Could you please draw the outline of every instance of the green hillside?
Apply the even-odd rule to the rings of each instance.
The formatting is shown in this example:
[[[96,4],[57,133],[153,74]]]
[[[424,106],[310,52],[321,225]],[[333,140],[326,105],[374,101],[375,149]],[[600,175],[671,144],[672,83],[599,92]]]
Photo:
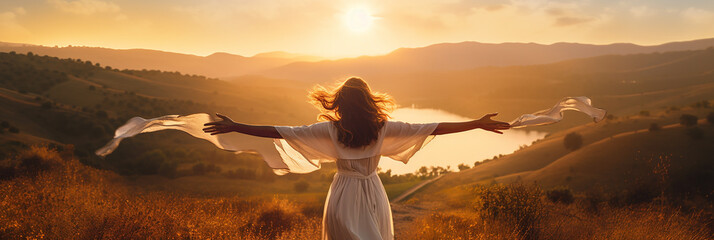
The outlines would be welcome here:
[[[3,146],[10,145],[24,146],[37,143],[72,144],[80,160],[91,165],[114,169],[122,173],[156,173],[162,165],[179,166],[217,160],[213,158],[196,158],[196,156],[213,156],[224,153],[208,143],[177,132],[169,132],[137,137],[124,142],[117,152],[104,160],[94,156],[93,152],[112,138],[114,130],[131,117],[138,116],[148,118],[171,114],[181,114],[221,112],[241,121],[256,123],[273,123],[289,125],[304,124],[313,120],[315,112],[305,101],[304,92],[290,87],[275,86],[269,89],[260,86],[254,87],[252,82],[231,83],[195,75],[185,75],[174,72],[119,70],[80,60],[51,57],[32,54],[0,53],[0,115],[0,119],[18,130],[16,134],[5,130],[0,136]],[[257,170],[259,175],[269,172],[258,158],[256,164],[249,164],[244,168]],[[13,152],[15,148],[8,148],[2,152],[5,157]],[[168,138],[174,141],[157,141]],[[156,154],[167,156],[156,158]],[[146,158],[155,158],[151,162]]]
[[[714,189],[714,183],[710,177],[714,172],[714,162],[710,160],[714,153],[714,125],[705,121],[703,117],[714,111],[705,104],[697,104],[692,107],[686,107],[681,110],[670,110],[608,120],[596,124],[592,123],[555,133],[511,154],[488,160],[472,169],[446,175],[419,192],[415,198],[419,201],[438,201],[436,197],[442,194],[453,195],[458,199],[459,189],[477,184],[483,184],[520,182],[535,183],[545,188],[565,187],[579,192],[598,191],[613,192],[630,191],[634,189],[659,193],[662,187],[669,193],[681,196],[687,195],[708,196]],[[576,133],[582,136],[582,147],[576,150],[569,150],[564,145],[564,137],[571,133]],[[698,115],[700,120],[698,126],[686,127],[679,124],[681,114]],[[661,129],[649,130],[651,124],[657,124]],[[702,133],[699,138],[692,132]],[[664,186],[659,182],[667,180]]]

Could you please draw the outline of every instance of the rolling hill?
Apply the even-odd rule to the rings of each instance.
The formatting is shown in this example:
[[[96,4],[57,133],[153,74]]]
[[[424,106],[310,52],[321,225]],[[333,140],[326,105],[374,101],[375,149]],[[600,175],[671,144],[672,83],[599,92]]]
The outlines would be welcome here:
[[[534,182],[547,189],[559,187],[565,187],[578,192],[598,191],[617,192],[638,187],[653,188],[659,192],[660,178],[664,176],[671,185],[665,186],[667,190],[682,194],[695,192],[705,194],[714,189],[714,183],[709,177],[714,171],[714,163],[710,160],[714,152],[714,126],[700,119],[698,127],[688,128],[680,125],[677,118],[682,114],[687,113],[701,116],[714,111],[712,108],[687,108],[682,110],[656,112],[651,116],[635,116],[588,124],[552,134],[516,152],[487,161],[471,169],[446,175],[416,194],[415,200],[428,202],[439,201],[434,196],[456,193],[462,188],[477,184],[508,183],[519,181],[530,183]],[[583,147],[573,151],[566,149],[563,145],[564,135],[574,132],[580,134],[583,140]],[[688,132],[695,128],[704,135],[701,139],[692,137]],[[663,126],[661,130],[646,130],[653,123]]]
[[[124,142],[128,147],[122,147],[105,160],[97,158],[92,152],[110,140],[115,129],[131,117],[138,116],[149,118],[170,114],[188,114],[204,112],[220,112],[245,122],[290,125],[306,124],[312,121],[316,112],[305,102],[304,89],[293,89],[290,85],[268,86],[255,85],[251,82],[233,83],[192,75],[186,75],[174,72],[119,70],[101,67],[90,62],[27,54],[0,53],[0,119],[19,129],[19,133],[2,132],[0,142],[15,144],[59,143],[75,145],[75,151],[82,161],[91,165],[116,169],[120,172],[132,173],[133,169],[142,171],[142,156],[158,149],[164,149],[169,156],[175,152],[184,152],[172,159],[200,162],[204,160],[195,156],[215,156],[220,150],[207,143],[176,132],[169,132],[138,137]],[[257,141],[253,138],[245,137],[246,150],[252,149],[264,151],[272,146],[272,141]],[[159,139],[173,139],[173,141],[159,141]],[[149,166],[155,172],[158,166]]]

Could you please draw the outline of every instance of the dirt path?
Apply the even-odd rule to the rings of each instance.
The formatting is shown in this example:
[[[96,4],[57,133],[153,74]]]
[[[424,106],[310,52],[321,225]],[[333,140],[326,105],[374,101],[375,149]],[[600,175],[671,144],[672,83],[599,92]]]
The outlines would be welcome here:
[[[33,102],[24,100],[11,96],[10,90],[2,89],[0,89],[0,97],[7,99],[11,101],[28,105],[36,106],[40,106],[40,104],[38,103]]]
[[[627,132],[624,132],[604,138],[589,145],[601,144],[600,143],[608,141],[616,138],[620,138],[638,133],[651,131],[648,129],[640,129],[638,130],[631,131]],[[674,123],[676,124],[671,124],[663,126],[661,126],[661,129],[667,129],[677,127],[682,125],[679,123]],[[708,120],[704,119],[699,119],[697,123],[699,125],[704,124]]]
[[[435,210],[435,206],[415,205],[399,203],[407,198],[420,189],[429,184],[441,178],[444,175],[440,175],[435,178],[427,180],[409,189],[391,201],[391,205],[394,223],[395,237],[398,238],[403,233],[409,230],[409,225],[414,221],[420,217],[430,214]]]
[[[408,197],[415,192],[428,184],[433,182],[441,178],[444,175],[440,175],[435,178],[427,180],[409,189],[391,201],[393,203],[397,203],[403,200]]]
[[[397,238],[404,233],[409,230],[409,225],[421,216],[425,216],[431,214],[435,209],[430,207],[424,206],[420,206],[404,204],[396,203],[392,203],[391,205],[393,217],[395,234]]]

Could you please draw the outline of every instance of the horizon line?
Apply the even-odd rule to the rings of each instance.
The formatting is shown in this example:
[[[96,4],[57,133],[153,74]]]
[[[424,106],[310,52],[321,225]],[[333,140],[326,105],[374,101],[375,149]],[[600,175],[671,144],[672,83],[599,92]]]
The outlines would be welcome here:
[[[254,58],[260,54],[275,53],[283,53],[299,55],[310,57],[322,58],[316,61],[350,59],[365,57],[373,57],[386,55],[402,49],[416,49],[445,44],[451,44],[472,43],[497,45],[504,44],[534,44],[548,46],[559,44],[572,44],[591,45],[602,46],[622,44],[630,44],[638,46],[647,47],[658,46],[673,43],[678,43],[705,40],[712,40],[714,37],[701,38],[684,40],[667,41],[654,44],[641,44],[630,42],[591,43],[562,41],[546,43],[538,42],[516,42],[512,41],[500,42],[481,42],[473,40],[468,40],[456,42],[445,42],[433,43],[425,45],[412,47],[400,47],[384,53],[374,54],[366,54],[353,56],[331,57],[305,53],[294,52],[282,50],[276,50],[256,53],[254,54],[240,54],[223,51],[217,51],[205,55],[194,53],[161,49],[144,48],[140,47],[128,48],[115,48],[104,46],[75,45],[69,44],[62,46],[56,44],[52,46],[40,44],[11,42],[0,41],[0,43],[13,45],[30,46],[52,48],[95,48],[115,50],[145,50],[196,56],[199,57],[208,57],[217,54],[227,54],[249,58]]]

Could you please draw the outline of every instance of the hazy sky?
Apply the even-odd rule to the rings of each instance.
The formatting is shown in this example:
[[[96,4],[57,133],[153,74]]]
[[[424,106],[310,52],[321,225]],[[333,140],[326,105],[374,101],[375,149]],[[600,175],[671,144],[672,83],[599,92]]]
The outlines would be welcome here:
[[[475,41],[496,43],[505,42],[532,42],[543,43],[566,42],[597,43],[629,42],[646,45],[674,41],[714,37],[714,0],[680,0],[674,1],[652,0],[619,1],[609,0],[569,1],[515,0],[446,0],[436,1],[414,0],[371,1],[309,0],[244,0],[230,1],[208,0],[197,1],[191,0],[2,0],[0,4],[0,41],[39,44],[51,46],[79,45],[118,48],[145,48],[205,55],[215,52],[227,52],[249,56],[257,53],[271,51],[284,51],[334,57],[383,54],[400,47],[418,47],[443,42]]]

